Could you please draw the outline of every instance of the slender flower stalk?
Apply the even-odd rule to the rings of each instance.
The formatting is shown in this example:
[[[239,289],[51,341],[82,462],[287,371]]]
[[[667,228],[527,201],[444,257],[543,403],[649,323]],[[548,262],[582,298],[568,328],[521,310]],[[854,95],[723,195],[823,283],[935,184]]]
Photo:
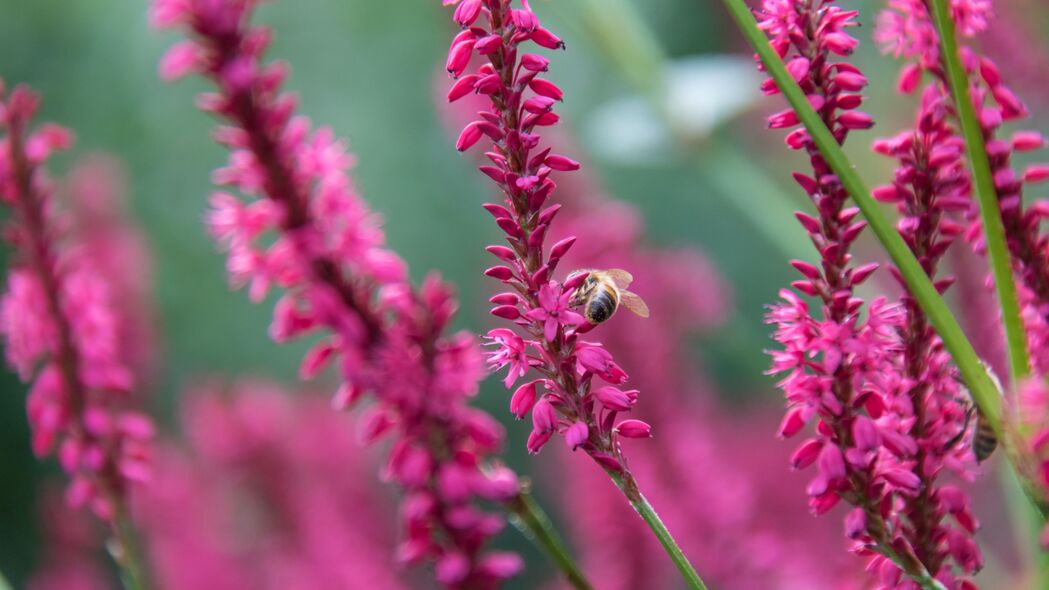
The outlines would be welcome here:
[[[127,506],[131,485],[149,480],[149,443],[154,431],[150,418],[129,408],[134,384],[133,373],[122,353],[119,332],[122,320],[110,283],[68,230],[71,221],[60,212],[52,197],[52,187],[44,169],[52,152],[68,148],[73,140],[69,131],[49,123],[32,132],[29,127],[39,105],[39,97],[25,87],[17,87],[8,95],[0,84],[0,125],[6,134],[0,146],[0,201],[11,212],[11,220],[4,229],[4,238],[14,247],[15,259],[0,306],[0,330],[5,340],[8,362],[31,387],[27,401],[33,452],[40,458],[56,452],[61,467],[72,478],[65,496],[70,507],[88,507],[108,527],[112,537],[109,550],[120,568],[127,588],[137,590],[145,586]]]
[[[510,0],[444,0],[444,5],[455,5],[454,21],[463,28],[451,43],[445,68],[455,80],[447,96],[452,102],[475,92],[489,97],[491,106],[463,129],[456,144],[458,151],[468,150],[486,138],[492,148],[484,154],[493,164],[479,169],[501,189],[505,201],[484,206],[505,234],[509,246],[493,245],[486,249],[501,262],[484,272],[511,289],[492,298],[492,314],[513,323],[520,331],[498,327],[487,334],[493,349],[488,356],[493,369],[509,367],[504,383],[509,388],[533,369],[540,377],[517,387],[510,402],[511,410],[519,419],[531,414],[533,428],[528,440],[528,451],[536,453],[559,433],[571,449],[584,451],[606,471],[650,526],[692,589],[705,587],[645,498],[627,464],[622,445],[623,438],[650,438],[651,426],[636,419],[617,421],[619,414],[630,410],[638,399],[638,391],[621,388],[629,377],[601,344],[580,337],[594,328],[578,311],[576,293],[591,273],[575,272],[562,282],[555,279],[558,263],[576,242],[574,237],[566,238],[547,248],[544,240],[561,205],[548,203],[556,187],[552,173],[577,170],[580,164],[541,145],[540,129],[559,123],[552,107],[564,98],[562,90],[543,76],[551,60],[539,54],[525,53],[528,43],[553,51],[565,47],[561,39],[542,26],[526,0],[514,9]],[[471,67],[475,56],[481,57],[482,65]]]
[[[374,403],[361,416],[361,435],[368,443],[390,435],[395,437],[384,476],[398,483],[405,492],[401,515],[405,537],[398,547],[398,558],[405,564],[432,563],[437,581],[448,589],[494,589],[523,568],[519,555],[486,550],[487,542],[505,525],[505,517],[481,510],[478,501],[512,502],[518,495],[517,475],[494,459],[505,433],[491,416],[468,405],[483,372],[482,357],[472,335],[446,333],[457,306],[449,287],[432,275],[418,289],[409,284],[404,263],[386,247],[378,220],[355,191],[347,172],[354,160],[329,129],[311,131],[308,119],[296,115],[295,97],[281,90],[288,66],[261,61],[271,33],[249,23],[255,0],[157,0],[153,7],[153,21],[159,27],[180,26],[192,37],[174,46],[161,62],[161,75],[169,79],[196,72],[214,82],[219,92],[201,95],[197,106],[230,124],[217,130],[216,139],[231,150],[229,165],[213,175],[217,184],[236,187],[248,202],[222,191],[214,194],[207,224],[229,253],[228,266],[233,286],[248,286],[252,300],[262,300],[272,285],[283,290],[269,334],[278,343],[309,334],[322,335],[301,363],[300,376],[309,379],[331,364],[338,365],[343,382],[332,401],[336,408],[348,408],[368,393]]]

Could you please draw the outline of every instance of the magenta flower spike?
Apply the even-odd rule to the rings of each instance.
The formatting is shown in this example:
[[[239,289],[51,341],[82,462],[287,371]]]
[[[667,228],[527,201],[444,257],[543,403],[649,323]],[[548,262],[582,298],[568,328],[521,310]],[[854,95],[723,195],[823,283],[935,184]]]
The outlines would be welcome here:
[[[494,245],[487,249],[499,262],[483,273],[508,289],[492,298],[492,315],[514,323],[516,330],[497,328],[489,332],[489,366],[494,370],[509,368],[505,383],[511,389],[518,378],[533,369],[541,379],[517,390],[511,400],[511,411],[519,418],[532,414],[532,427],[526,449],[535,455],[558,434],[570,449],[583,451],[610,475],[659,539],[691,588],[706,587],[641,492],[624,456],[622,440],[653,437],[650,425],[638,419],[618,420],[637,401],[637,392],[624,389],[628,375],[601,344],[582,337],[597,327],[582,315],[576,293],[593,271],[569,272],[562,281],[557,279],[559,262],[577,242],[571,235],[548,247],[545,240],[561,205],[549,202],[557,186],[553,173],[579,170],[580,163],[543,145],[542,129],[556,125],[561,119],[552,109],[565,93],[543,75],[549,68],[549,58],[527,52],[533,46],[552,51],[565,48],[562,40],[542,25],[526,0],[516,9],[512,0],[444,0],[444,5],[457,5],[453,18],[462,29],[451,42],[446,63],[447,72],[454,80],[447,95],[450,103],[474,93],[488,97],[488,106],[462,129],[455,148],[464,152],[483,142],[490,165],[478,168],[501,190],[502,201],[484,205],[504,234],[508,246]],[[606,386],[620,387],[622,396],[602,390],[603,402],[595,393]],[[533,387],[537,400],[529,400]]]
[[[456,147],[463,152],[486,138],[492,143],[485,155],[493,165],[479,168],[504,192],[504,202],[484,205],[506,236],[509,247],[496,245],[487,248],[501,263],[485,271],[486,275],[503,283],[509,290],[493,298],[492,315],[511,321],[519,329],[495,328],[488,333],[488,361],[493,370],[508,368],[505,384],[510,387],[533,368],[544,378],[518,387],[510,408],[519,417],[532,413],[533,428],[528,445],[529,452],[538,453],[556,433],[563,436],[570,448],[583,450],[611,473],[631,483],[619,439],[647,436],[646,425],[634,419],[621,429],[615,418],[637,401],[637,393],[616,389],[627,381],[627,375],[599,343],[582,340],[582,334],[593,328],[581,314],[573,297],[588,273],[578,273],[561,282],[554,278],[559,262],[575,242],[571,236],[548,248],[544,239],[561,205],[547,203],[556,186],[552,173],[579,169],[579,163],[541,146],[540,128],[557,124],[558,116],[551,110],[564,93],[553,83],[539,76],[548,70],[549,59],[525,52],[528,42],[550,50],[564,47],[560,39],[541,26],[525,1],[519,10],[504,0],[465,0],[457,4],[454,19],[464,28],[451,44],[448,61],[448,73],[456,79],[448,96],[453,102],[473,92],[489,96],[492,107],[463,129]],[[485,59],[483,64],[471,69],[469,65],[475,53]]]
[[[807,152],[813,173],[795,173],[794,178],[813,201],[818,215],[796,214],[821,257],[818,265],[802,261],[792,262],[802,277],[780,293],[784,301],[771,307],[767,320],[776,327],[774,338],[783,347],[773,351],[771,373],[785,375],[779,383],[787,398],[789,408],[780,426],[780,436],[787,438],[800,434],[810,422],[815,422],[815,436],[802,443],[791,460],[796,469],[815,467],[816,472],[807,489],[813,513],[822,515],[843,500],[854,507],[845,518],[845,531],[858,554],[872,556],[871,569],[877,572],[884,587],[905,587],[909,584],[937,575],[952,588],[967,587],[940,568],[946,552],[940,538],[931,539],[942,515],[913,514],[915,510],[941,510],[925,484],[943,465],[932,460],[915,471],[915,462],[925,460],[931,446],[964,428],[958,424],[958,403],[945,400],[957,388],[947,361],[926,326],[909,323],[908,308],[879,298],[866,304],[853,290],[874,272],[876,265],[854,265],[849,250],[866,225],[855,219],[859,210],[845,207],[848,195],[803,127],[788,133],[787,147]],[[871,117],[858,112],[866,79],[860,70],[843,60],[858,44],[847,31],[856,24],[856,11],[845,11],[830,0],[766,0],[758,23],[837,141],[843,144],[851,130],[870,128]],[[941,227],[935,212],[917,210],[900,227],[912,243],[935,238]],[[945,406],[926,416],[922,412],[934,406],[917,403],[924,394],[909,373],[938,379],[929,387],[946,389],[932,397]],[[796,128],[799,122],[791,110],[770,117],[770,128]],[[962,567],[967,573],[979,568],[978,559],[966,558]],[[762,86],[767,95],[780,92],[771,79]],[[942,252],[921,253],[931,264]],[[801,295],[816,298],[818,312]],[[902,174],[898,183],[909,182]]]
[[[973,538],[977,525],[968,496],[961,488],[937,480],[951,471],[962,480],[972,480],[976,474],[970,435],[972,403],[959,385],[960,378],[917,302],[905,292],[903,300],[906,319],[899,328],[903,349],[899,369],[901,375],[899,400],[891,410],[902,428],[893,434],[906,437],[913,452],[909,470],[921,481],[918,495],[905,497],[898,528],[927,569],[949,588],[976,588],[968,578],[982,567],[982,555]],[[970,207],[968,173],[963,157],[964,142],[949,122],[950,103],[940,87],[934,84],[923,91],[915,128],[890,139],[875,141],[874,150],[899,161],[893,184],[876,190],[879,200],[895,203],[901,215],[897,228],[927,274],[942,292],[954,281],[952,277],[936,279],[938,263],[964,229],[960,216]],[[894,274],[903,286],[903,280],[894,269]]]
[[[1008,247],[1021,283],[1020,297],[1026,322],[1033,333],[1031,347],[1033,360],[1040,371],[1049,370],[1049,355],[1043,345],[1045,326],[1049,321],[1049,238],[1041,233],[1039,225],[1049,212],[1036,203],[1025,206],[1023,196],[1024,186],[1047,181],[1046,164],[1034,164],[1020,172],[1012,164],[1013,153],[1044,149],[1047,143],[1037,131],[1019,131],[1007,138],[1001,128],[1004,124],[1026,118],[1029,114],[1024,104],[1004,81],[995,63],[972,47],[963,45],[961,49],[962,62],[969,76],[971,93],[982,130],[1000,207]],[[880,16],[875,36],[885,51],[908,61],[901,74],[900,91],[910,92],[917,88],[923,75],[928,74],[936,84],[947,87],[947,79],[939,58],[939,37],[928,9],[922,0],[893,0]],[[952,3],[952,15],[961,38],[972,38],[986,31],[993,12],[993,3],[989,0],[966,0]],[[973,241],[980,252],[984,249],[981,223],[975,219],[968,229],[967,238]]]
[[[214,82],[218,92],[201,95],[197,106],[229,124],[216,130],[216,139],[231,150],[229,165],[214,172],[215,183],[237,189],[247,200],[220,191],[214,194],[207,224],[227,252],[231,284],[247,288],[252,300],[261,301],[272,287],[282,290],[269,333],[278,343],[313,333],[322,337],[303,360],[300,372],[305,379],[334,364],[343,381],[332,402],[338,409],[349,407],[367,393],[374,402],[361,415],[361,437],[368,442],[393,437],[384,477],[398,483],[405,493],[401,514],[404,535],[397,556],[405,564],[430,563],[441,586],[454,589],[496,588],[523,568],[519,555],[486,550],[487,543],[506,523],[502,516],[481,510],[479,500],[503,502],[516,497],[519,487],[515,474],[494,460],[505,433],[490,415],[467,406],[483,373],[483,359],[472,335],[446,333],[457,306],[449,286],[432,276],[417,289],[407,282],[405,264],[386,246],[378,220],[355,191],[347,171],[355,162],[329,128],[312,130],[307,118],[297,115],[295,97],[281,90],[288,66],[261,60],[272,33],[249,23],[256,2],[245,0],[156,0],[152,14],[155,24],[184,28],[191,38],[172,47],[161,63],[160,74],[169,79],[194,72]]]
[[[69,230],[78,222],[56,206],[46,168],[50,154],[71,146],[72,133],[51,123],[29,129],[41,99],[24,86],[7,93],[0,82],[0,126],[5,134],[0,145],[0,201],[11,213],[3,234],[15,253],[0,306],[0,333],[4,338],[7,362],[31,388],[26,403],[34,454],[41,458],[54,453],[71,480],[66,490],[66,502],[71,508],[86,507],[110,528],[114,541],[112,554],[127,575],[129,587],[137,588],[142,579],[129,535],[128,498],[132,485],[149,481],[153,425],[149,418],[131,407],[135,375],[121,337],[128,318],[122,317],[112,276],[91,257],[93,251],[84,233]]]

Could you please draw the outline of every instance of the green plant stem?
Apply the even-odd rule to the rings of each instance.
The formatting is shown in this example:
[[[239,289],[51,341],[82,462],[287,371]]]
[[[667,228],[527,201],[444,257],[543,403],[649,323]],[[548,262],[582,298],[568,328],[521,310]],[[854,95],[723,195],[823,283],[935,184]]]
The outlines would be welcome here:
[[[507,504],[507,508],[513,516],[510,522],[547,555],[561,571],[568,582],[577,590],[594,590],[592,586],[577,565],[563,541],[559,536],[549,518],[532,496],[525,485],[520,493]]]
[[[1002,434],[1001,423],[1000,394],[954,316],[894,226],[883,213],[844,152],[806,98],[802,90],[788,73],[783,62],[771,47],[764,33],[759,29],[752,13],[742,0],[722,0],[744,35],[760,57],[766,68],[805,126],[824,158],[857,204],[875,235],[887,252],[905,280],[909,290],[930,320],[951,355],[980,410],[997,433]]]
[[[0,590],[12,590],[12,586],[0,571]]]
[[[708,590],[706,586],[654,509],[637,487],[636,482],[628,474],[629,480],[625,480],[623,476],[609,472],[610,477],[623,492],[632,505],[657,538],[683,577],[691,590]]]
[[[977,194],[988,253],[1001,309],[1006,338],[1012,383],[1016,383],[1029,374],[1030,368],[1025,331],[1021,318],[1012,264],[1005,237],[1005,229],[1001,216],[997,194],[981,127],[977,119],[969,87],[969,78],[960,61],[954,23],[945,0],[929,0],[939,33],[942,60],[964,137],[974,185]]]
[[[131,521],[129,513],[123,503],[119,503],[117,515],[112,527],[113,536],[110,542],[109,551],[119,570],[121,580],[125,590],[146,590],[148,586],[145,579],[142,558],[137,533]]]

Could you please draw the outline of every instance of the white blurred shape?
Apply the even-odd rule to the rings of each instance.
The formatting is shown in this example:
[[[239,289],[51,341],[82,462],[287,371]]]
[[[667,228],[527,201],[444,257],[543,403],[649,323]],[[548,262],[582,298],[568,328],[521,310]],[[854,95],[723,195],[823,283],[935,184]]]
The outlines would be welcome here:
[[[669,62],[665,70],[665,87],[662,92],[655,93],[656,99],[634,96],[619,98],[597,107],[584,125],[585,138],[596,155],[621,164],[636,165],[656,164],[672,156],[675,140],[690,143],[703,139],[722,124],[748,109],[760,96],[759,88],[762,78],[750,58],[731,55],[709,55],[690,57]]]

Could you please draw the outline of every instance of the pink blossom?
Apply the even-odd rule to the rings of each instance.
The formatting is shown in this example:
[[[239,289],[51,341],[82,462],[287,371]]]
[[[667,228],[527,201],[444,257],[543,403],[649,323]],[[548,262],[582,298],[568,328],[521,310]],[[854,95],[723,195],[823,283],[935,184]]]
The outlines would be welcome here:
[[[1018,266],[1018,274],[1024,285],[1041,304],[1035,313],[1041,314],[1043,322],[1049,317],[1049,247],[1049,239],[1040,233],[1039,226],[1042,215],[1035,207],[1024,207],[1023,184],[1042,181],[1042,168],[1039,164],[1022,175],[1014,170],[1011,162],[1013,150],[1042,148],[1034,132],[1020,132],[1019,141],[1014,144],[999,138],[1003,122],[1021,119],[1028,115],[1027,108],[1005,83],[995,63],[969,46],[963,44],[961,48],[962,62],[971,81],[970,89],[980,120],[994,178],[1009,249]],[[897,57],[916,61],[916,66],[926,71],[943,86],[947,86],[946,76],[939,62],[938,51],[939,36],[925,4],[919,0],[893,0],[880,18],[877,35]],[[972,37],[985,32],[994,7],[990,0],[952,0],[951,7],[956,26],[963,37]],[[975,218],[968,229],[967,238],[983,251],[982,227]]]
[[[396,540],[394,502],[369,474],[376,469],[377,454],[361,448],[341,415],[331,412],[323,398],[313,391],[289,392],[274,383],[243,378],[233,383],[206,382],[182,393],[178,416],[185,441],[166,441],[158,455],[157,480],[136,502],[157,587],[165,589],[204,590],[218,586],[228,590],[271,590],[288,587],[319,588],[379,588],[396,590],[410,587],[392,558]],[[411,518],[425,519],[422,509]]]
[[[208,219],[214,234],[229,252],[228,265],[233,286],[248,286],[251,299],[261,300],[271,288],[281,291],[270,333],[280,342],[310,333],[320,337],[299,368],[304,377],[317,375],[330,365],[338,369],[342,382],[333,404],[344,408],[368,393],[374,402],[361,419],[362,438],[370,441],[393,437],[384,474],[400,486],[415,508],[402,514],[403,539],[396,552],[402,564],[433,563],[440,582],[450,588],[495,588],[518,571],[511,567],[486,567],[487,563],[507,564],[485,546],[506,522],[502,517],[481,511],[477,500],[507,501],[518,493],[512,477],[494,458],[504,437],[500,425],[485,413],[467,406],[483,373],[483,357],[474,338],[465,333],[451,334],[449,328],[457,306],[449,285],[432,275],[418,288],[408,283],[404,262],[385,245],[380,222],[357,193],[347,171],[356,161],[328,128],[312,130],[308,119],[296,114],[296,99],[281,89],[289,68],[261,59],[270,39],[268,31],[249,24],[255,2],[220,0],[212,2],[191,1],[174,8],[170,1],[154,3],[155,20],[183,24],[200,57],[191,68],[214,83],[219,93],[205,95],[198,104],[231,126],[222,128],[217,138],[231,150],[228,166],[215,171],[214,181],[240,193],[242,197],[217,192]],[[493,333],[498,350],[487,359],[492,366],[510,364],[512,374],[529,364],[524,343]],[[470,30],[462,38],[473,45]],[[458,56],[449,66],[460,68]]]
[[[579,163],[542,145],[541,129],[556,125],[560,119],[552,110],[564,94],[560,86],[540,75],[549,69],[549,59],[523,52],[528,43],[555,50],[565,47],[561,39],[545,28],[525,0],[518,9],[505,0],[467,0],[458,4],[453,19],[464,28],[450,43],[445,70],[456,80],[446,95],[449,102],[462,101],[473,92],[486,98],[487,106],[461,129],[455,148],[463,152],[483,143],[489,151],[484,154],[491,164],[479,168],[501,190],[503,201],[484,205],[506,236],[509,246],[493,245],[486,250],[501,261],[483,274],[513,288],[493,298],[492,315],[513,322],[520,330],[498,329],[488,333],[495,350],[488,355],[492,368],[511,367],[504,383],[509,388],[532,367],[547,377],[535,405],[531,387],[519,388],[511,399],[511,411],[520,418],[531,408],[534,425],[526,446],[531,453],[539,452],[556,432],[565,435],[569,448],[581,448],[604,468],[629,482],[624,489],[635,490],[624,462],[615,423],[618,412],[627,411],[634,402],[594,406],[594,376],[616,386],[628,380],[625,372],[599,344],[580,338],[593,328],[578,310],[577,290],[589,273],[574,273],[561,282],[555,278],[559,262],[577,243],[570,235],[547,249],[544,242],[561,205],[548,203],[557,188],[556,173],[579,170]],[[480,65],[470,66],[473,56],[480,56]],[[641,433],[628,425],[625,433]]]
[[[853,290],[873,273],[874,265],[855,266],[849,249],[865,227],[855,208],[846,208],[847,194],[803,129],[788,137],[788,147],[807,150],[813,174],[795,173],[795,179],[816,205],[817,215],[796,214],[821,256],[821,263],[793,262],[803,278],[791,284],[795,290],[820,302],[818,311],[794,292],[781,290],[782,302],[770,308],[768,319],[782,348],[772,351],[772,373],[778,375],[789,406],[780,435],[792,438],[814,421],[817,436],[801,444],[791,462],[797,468],[816,467],[807,489],[813,513],[822,515],[843,500],[855,506],[846,518],[845,531],[861,555],[871,547],[891,548],[900,557],[893,563],[878,555],[871,563],[871,571],[899,567],[913,579],[930,574],[954,579],[945,538],[956,530],[941,521],[942,513],[919,509],[928,505],[937,474],[948,464],[964,472],[965,446],[947,444],[965,432],[964,409],[957,400],[957,385],[952,367],[918,307],[906,296],[903,306],[878,298],[866,304]],[[905,216],[897,227],[933,277],[938,259],[962,228],[942,215],[966,206],[967,183],[960,160],[961,146],[943,124],[944,108],[936,96],[925,96],[917,130],[880,143],[877,150],[903,159],[894,185],[876,191],[878,199],[898,203]],[[806,59],[812,65],[796,66],[795,77],[840,144],[851,130],[870,128],[872,120],[843,102],[841,90],[858,91],[867,81],[858,69],[833,57],[849,54],[854,44],[842,39],[857,13],[843,11],[828,0],[815,3],[771,0],[764,3],[761,25],[770,35],[772,44],[786,60]],[[909,13],[884,15],[879,35],[897,54],[922,57],[924,66],[938,62],[926,25]],[[956,563],[966,573],[973,573],[973,559]],[[901,85],[909,89],[917,85],[912,72]],[[773,83],[765,83],[766,92],[777,92]],[[830,78],[842,82],[829,85],[820,82]],[[979,15],[967,14],[977,24]]]
[[[525,315],[528,318],[542,323],[544,336],[547,341],[554,341],[557,335],[557,331],[563,326],[577,326],[585,322],[583,316],[571,310],[569,303],[573,295],[573,290],[563,289],[553,280],[539,288],[538,298],[540,306],[528,311]]]
[[[3,234],[14,248],[14,260],[0,305],[0,334],[4,336],[8,361],[30,387],[26,402],[34,453],[40,457],[56,452],[60,465],[71,480],[65,496],[70,507],[86,507],[110,526],[123,514],[130,486],[150,479],[150,440],[153,435],[150,419],[130,409],[129,397],[135,386],[134,357],[124,339],[134,329],[131,311],[140,303],[124,299],[127,281],[104,262],[95,237],[106,237],[106,227],[97,227],[93,236],[79,229],[79,224],[92,222],[89,211],[79,210],[73,217],[55,207],[45,167],[52,152],[70,147],[71,133],[54,125],[43,125],[33,132],[28,128],[40,102],[37,96],[25,87],[16,87],[8,96],[0,87],[0,125],[6,133],[0,146],[0,202],[9,208],[10,220]]]

